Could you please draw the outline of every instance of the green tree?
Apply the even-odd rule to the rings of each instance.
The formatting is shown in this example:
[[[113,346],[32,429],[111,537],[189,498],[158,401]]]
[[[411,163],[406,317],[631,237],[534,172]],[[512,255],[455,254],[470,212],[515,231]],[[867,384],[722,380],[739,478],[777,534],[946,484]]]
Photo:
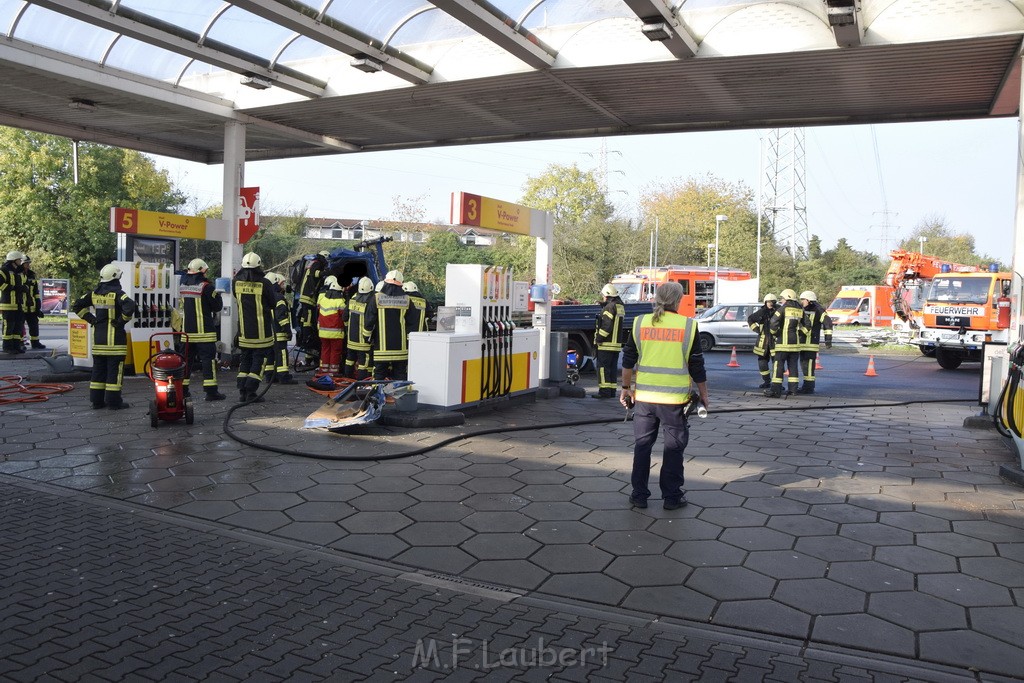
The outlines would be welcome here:
[[[846,239],[842,237],[835,248],[821,253],[820,257],[797,262],[795,283],[791,286],[798,294],[804,290],[814,291],[822,305],[827,306],[843,285],[867,285],[882,284],[887,265],[871,252],[855,250],[849,244]]]
[[[595,173],[591,171],[584,171],[574,164],[570,166],[555,164],[548,166],[541,175],[529,178],[524,185],[521,203],[532,208],[548,211],[553,214],[555,228],[581,225],[595,218],[604,219],[610,218],[614,212],[614,208],[608,201]]]
[[[157,169],[151,160],[138,152],[89,143],[79,143],[79,184],[74,183],[72,142],[64,138],[0,127],[0,241],[6,249],[19,249],[32,255],[34,271],[45,277],[71,278],[75,296],[95,284],[99,268],[115,258],[116,237],[109,230],[109,213],[112,206],[156,211],[175,211],[186,199],[173,186],[166,173]]]
[[[946,224],[945,218],[935,215],[924,217],[900,244],[899,249],[916,252],[921,250],[920,238],[925,237],[924,252],[928,255],[943,260],[966,265],[988,266],[991,262],[998,262],[997,258],[982,254],[978,254],[975,250],[976,246],[974,237],[966,233],[958,233]]]

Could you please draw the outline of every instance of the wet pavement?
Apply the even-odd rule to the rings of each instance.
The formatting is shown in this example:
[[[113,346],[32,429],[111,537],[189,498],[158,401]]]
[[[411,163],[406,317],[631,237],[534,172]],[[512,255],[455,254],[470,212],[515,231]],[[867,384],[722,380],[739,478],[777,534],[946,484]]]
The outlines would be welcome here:
[[[335,676],[433,680],[441,676],[608,678],[784,680],[942,680],[1015,678],[1024,667],[1024,491],[999,479],[999,466],[1017,459],[995,431],[963,429],[963,419],[979,412],[970,402],[883,406],[894,396],[848,399],[818,395],[771,402],[734,381],[719,381],[710,418],[692,422],[686,467],[689,507],[665,512],[656,498],[646,510],[631,509],[627,500],[633,431],[615,402],[560,397],[473,412],[462,427],[424,430],[371,427],[349,437],[301,430],[302,419],[323,401],[301,386],[273,386],[266,403],[235,410],[229,428],[259,445],[317,455],[316,460],[244,446],[225,435],[222,423],[231,404],[197,402],[196,423],[150,425],[144,411],[153,389],[146,379],[128,378],[125,395],[132,408],[120,412],[90,409],[86,384],[48,401],[0,406],[0,483],[5,489],[2,617],[17,626],[0,643],[11,649],[0,675],[24,679],[74,663],[68,652],[89,649],[86,671],[110,678],[115,670],[156,677],[165,660],[149,650],[134,669],[113,669],[113,653],[174,623],[218,631],[167,654],[180,666],[165,669],[186,680],[256,671],[266,678]],[[544,641],[569,649],[612,642],[603,665],[531,666],[520,657],[516,665],[489,667],[484,643],[536,650],[552,619],[564,625]],[[502,427],[537,427],[528,431],[482,434],[420,455],[383,461],[349,461],[425,448],[451,436]],[[412,666],[416,647],[428,634],[442,651],[437,666]],[[109,582],[92,595],[74,578],[84,559]],[[0,361],[0,374],[43,374],[41,361]],[[296,647],[251,661],[283,627]],[[44,590],[47,572],[80,589]],[[263,575],[249,598],[231,582]],[[68,639],[68,625],[96,627],[94,635]],[[264,563],[301,568],[302,580],[288,570],[265,572]],[[373,603],[386,617],[359,626]],[[139,589],[154,574],[160,597]],[[291,592],[302,593],[290,612],[281,605]],[[135,602],[129,611],[110,607],[115,599]],[[116,630],[96,615],[114,613]],[[159,550],[139,555],[140,544]]]

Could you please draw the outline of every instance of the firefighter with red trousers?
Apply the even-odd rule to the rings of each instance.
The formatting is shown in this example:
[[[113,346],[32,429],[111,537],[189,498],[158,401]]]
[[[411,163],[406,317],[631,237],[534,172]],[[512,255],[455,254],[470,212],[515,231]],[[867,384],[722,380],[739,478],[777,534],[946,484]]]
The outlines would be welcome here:
[[[321,346],[320,366],[317,374],[331,376],[340,375],[345,338],[345,320],[346,302],[344,289],[335,276],[331,275],[324,279],[325,290],[321,292],[318,298],[318,327]]]
[[[130,406],[122,399],[122,386],[124,367],[127,351],[127,334],[124,327],[132,320],[136,311],[134,301],[123,291],[120,281],[122,270],[114,264],[108,264],[100,270],[99,284],[96,289],[80,297],[73,306],[74,313],[92,326],[92,372],[90,380],[90,398],[93,409],[108,408],[112,410],[126,409]]]

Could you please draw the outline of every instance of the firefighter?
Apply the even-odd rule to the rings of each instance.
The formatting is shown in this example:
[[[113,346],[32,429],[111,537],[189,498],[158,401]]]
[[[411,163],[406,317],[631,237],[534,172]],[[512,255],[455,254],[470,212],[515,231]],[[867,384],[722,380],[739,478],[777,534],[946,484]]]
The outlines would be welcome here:
[[[357,293],[348,301],[347,342],[347,346],[345,366],[345,375],[353,379],[360,380],[365,379],[369,376],[371,365],[370,358],[371,346],[365,333],[364,322],[365,311],[369,300],[374,297],[374,285],[371,279],[367,277],[361,277],[357,285]]]
[[[685,506],[683,456],[688,440],[687,405],[693,398],[692,391],[695,384],[701,402],[707,407],[708,399],[704,361],[699,342],[699,332],[696,320],[676,313],[683,295],[683,288],[678,282],[669,282],[657,287],[654,302],[654,313],[636,317],[623,354],[622,387],[620,402],[627,407],[635,403],[634,421],[634,455],[631,479],[632,491],[629,500],[633,507],[646,508],[650,491],[648,487],[652,450],[662,426],[664,433],[664,448],[659,480],[664,509],[671,510]],[[632,385],[634,371],[637,367],[635,390]]]
[[[216,315],[222,310],[223,304],[221,296],[215,292],[213,283],[207,278],[208,264],[200,258],[196,258],[189,262],[186,273],[180,277],[179,294],[182,319],[182,331],[192,354],[197,357],[207,401],[218,401],[226,398],[225,394],[219,392],[217,376],[217,349],[218,331],[216,325]],[[183,382],[186,397],[191,393],[189,389],[192,357]]]
[[[402,290],[403,276],[397,269],[388,272],[379,290],[368,303],[364,316],[364,327],[371,345],[373,356],[373,379],[384,379],[403,380],[407,378],[408,355],[407,332],[408,312],[411,306],[409,296]]]
[[[814,394],[816,377],[814,373],[819,347],[823,336],[826,349],[832,349],[832,320],[827,314],[825,309],[817,300],[816,295],[813,291],[807,290],[800,294],[800,302],[803,306],[807,328],[800,351],[800,362],[803,374],[803,384],[796,392],[802,394]]]
[[[26,254],[23,263],[23,271],[25,279],[26,292],[23,309],[25,322],[28,329],[30,346],[34,349],[44,349],[48,348],[39,341],[39,323],[41,315],[41,299],[38,279],[36,274],[31,268],[31,258]]]
[[[297,384],[290,372],[288,353],[288,344],[292,336],[292,332],[289,309],[285,296],[287,292],[287,279],[284,275],[277,273],[267,273],[266,277],[272,284],[274,293],[276,298],[273,315],[274,337],[274,347],[271,361],[265,371],[269,372],[273,368],[273,382],[283,384]]]
[[[417,284],[411,280],[402,284],[402,289],[409,297],[411,305],[410,310],[410,320],[407,324],[408,332],[424,332],[428,331],[428,305],[426,300],[418,290]]]
[[[130,406],[121,397],[124,366],[127,352],[127,336],[125,328],[136,312],[135,302],[123,291],[120,281],[122,270],[111,262],[100,270],[99,284],[95,290],[84,295],[75,302],[73,311],[92,326],[92,358],[93,364],[90,382],[90,398],[93,409],[108,408],[112,410],[126,409]]]
[[[256,395],[264,372],[274,364],[273,352],[275,339],[274,316],[277,299],[274,288],[262,269],[262,260],[256,253],[250,252],[243,257],[240,269],[233,278],[232,289],[238,311],[240,360],[237,378],[237,385],[241,402],[261,402],[265,399]]]
[[[322,250],[311,259],[304,270],[298,293],[297,324],[298,328],[297,343],[303,347],[307,347],[314,342],[316,335],[317,301],[327,270],[327,259],[330,254],[329,250]]]
[[[775,398],[781,397],[784,374],[787,368],[789,372],[787,395],[795,394],[799,381],[799,367],[801,344],[806,328],[804,312],[792,289],[784,289],[780,295],[781,304],[777,307],[770,320],[769,327],[773,337],[774,351],[774,371],[771,387],[765,390],[764,395]]]
[[[24,273],[22,269],[25,254],[15,249],[6,254],[6,259],[0,268],[0,311],[3,319],[2,340],[2,348],[4,352],[11,354],[23,353],[24,302],[27,292]]]
[[[595,323],[594,345],[597,350],[598,388],[597,398],[614,398],[617,390],[618,361],[623,345],[624,334],[623,325],[625,309],[616,287],[609,283],[602,288],[601,292],[603,307],[597,316]]]
[[[767,390],[771,385],[771,366],[773,351],[773,340],[769,327],[770,320],[774,312],[777,298],[774,294],[768,293],[764,298],[763,306],[759,308],[750,315],[747,320],[748,325],[753,332],[758,335],[753,351],[757,357],[759,371],[762,381],[758,388]]]
[[[320,293],[318,300],[318,327],[321,346],[320,366],[317,375],[333,376],[341,374],[341,362],[345,339],[345,318],[346,304],[343,287],[334,275],[329,275],[324,280],[325,290]]]

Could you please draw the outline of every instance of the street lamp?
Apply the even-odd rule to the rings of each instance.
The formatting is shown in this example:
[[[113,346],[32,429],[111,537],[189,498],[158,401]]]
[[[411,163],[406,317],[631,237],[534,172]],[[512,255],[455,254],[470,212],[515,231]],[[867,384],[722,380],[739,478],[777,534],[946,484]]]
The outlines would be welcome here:
[[[927,236],[921,236],[918,238],[919,244],[919,251],[923,256],[924,250],[924,244],[927,240]]]
[[[715,244],[709,243],[707,246],[707,267],[710,268],[711,266],[711,251],[715,248]]]
[[[715,266],[714,293],[713,300],[714,304],[717,304],[719,299],[719,274],[719,252],[720,226],[721,222],[728,220],[728,215],[717,214],[715,218],[716,222],[715,251]]]

